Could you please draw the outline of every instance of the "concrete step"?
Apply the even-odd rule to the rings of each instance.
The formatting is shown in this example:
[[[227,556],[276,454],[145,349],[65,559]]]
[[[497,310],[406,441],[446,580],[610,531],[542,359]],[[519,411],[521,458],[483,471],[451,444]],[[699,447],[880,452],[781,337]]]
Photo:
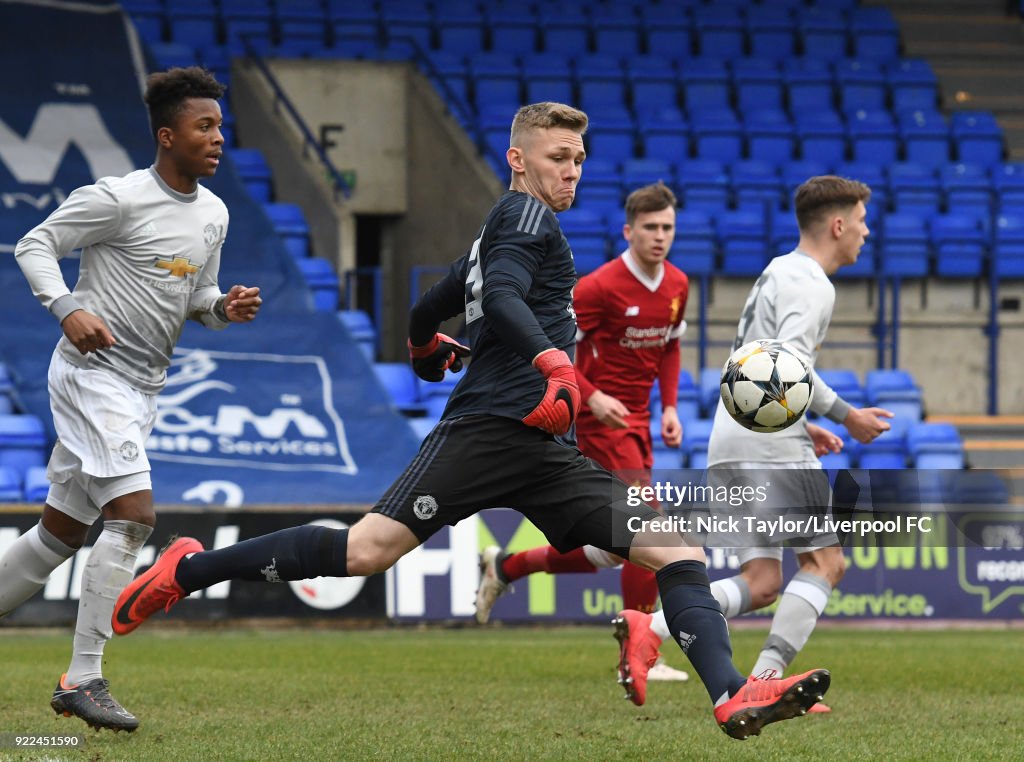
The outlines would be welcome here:
[[[963,438],[967,464],[973,468],[1024,468],[1024,416],[953,416],[928,416],[928,422],[946,422],[955,425]]]

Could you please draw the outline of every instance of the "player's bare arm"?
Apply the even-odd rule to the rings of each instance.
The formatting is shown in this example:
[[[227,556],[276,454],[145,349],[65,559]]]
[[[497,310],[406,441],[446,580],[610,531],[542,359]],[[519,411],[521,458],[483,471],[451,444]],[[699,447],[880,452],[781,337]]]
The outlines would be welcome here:
[[[248,287],[240,285],[234,285],[225,296],[224,305],[225,314],[230,322],[250,322],[256,317],[262,303],[259,287]]]
[[[866,408],[851,408],[843,424],[854,438],[859,442],[866,444],[872,441],[885,431],[891,428],[890,424],[882,419],[894,417],[894,413],[886,409],[874,407]]]
[[[814,447],[815,455],[819,457],[829,453],[839,453],[843,447],[842,439],[833,433],[819,426],[808,422],[806,425],[806,430],[812,441]]]
[[[109,348],[115,345],[116,341],[105,322],[99,317],[83,309],[79,309],[68,315],[61,324],[62,329],[66,337],[82,355],[99,350]]]
[[[678,417],[677,408],[670,406],[663,409],[661,420],[661,435],[665,444],[670,447],[677,447],[681,444],[682,434],[682,426]]]
[[[623,429],[627,427],[626,419],[629,414],[629,410],[618,399],[596,389],[586,402],[588,406],[596,418],[604,425],[614,429]]]

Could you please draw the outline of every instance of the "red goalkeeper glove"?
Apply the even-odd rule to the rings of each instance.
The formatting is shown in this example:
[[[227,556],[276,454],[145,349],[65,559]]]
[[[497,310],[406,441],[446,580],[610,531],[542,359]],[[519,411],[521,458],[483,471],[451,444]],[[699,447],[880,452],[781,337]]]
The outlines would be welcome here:
[[[470,354],[470,349],[447,336],[437,332],[426,346],[415,346],[407,342],[409,350],[412,366],[416,375],[421,379],[432,382],[439,382],[443,380],[446,369],[455,372],[462,371],[463,365],[462,358]]]
[[[573,424],[580,408],[581,398],[574,367],[567,354],[560,350],[547,350],[537,355],[533,361],[533,365],[547,380],[544,396],[539,404],[522,420],[526,425],[538,428],[551,434],[565,434]]]

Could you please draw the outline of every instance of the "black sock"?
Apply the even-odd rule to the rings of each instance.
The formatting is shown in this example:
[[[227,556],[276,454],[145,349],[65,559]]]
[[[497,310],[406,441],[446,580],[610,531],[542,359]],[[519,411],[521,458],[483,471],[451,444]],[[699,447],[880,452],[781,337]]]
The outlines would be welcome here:
[[[311,578],[319,576],[347,576],[347,549],[348,529],[338,530],[320,526],[306,525],[282,530],[248,540],[220,549],[202,552],[181,560],[176,571],[176,581],[188,593],[226,580],[248,580],[278,582]]]
[[[713,703],[718,704],[723,696],[731,698],[747,681],[736,669],[732,660],[732,650],[726,621],[717,602],[711,594],[706,565],[697,561],[679,561],[668,564],[656,573],[666,620],[670,632],[687,656],[707,689]]]

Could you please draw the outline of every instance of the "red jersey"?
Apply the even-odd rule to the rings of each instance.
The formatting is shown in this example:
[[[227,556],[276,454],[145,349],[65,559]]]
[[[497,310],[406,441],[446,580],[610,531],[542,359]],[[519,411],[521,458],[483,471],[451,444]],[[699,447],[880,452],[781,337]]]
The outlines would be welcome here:
[[[660,278],[651,279],[635,264],[628,252],[579,280],[574,293],[574,304],[578,325],[576,363],[583,402],[580,418],[593,418],[585,402],[596,389],[616,398],[630,411],[630,428],[649,427],[649,398],[654,379],[660,379],[663,407],[675,406],[678,392],[679,360],[679,340],[685,327],[683,319],[688,293],[688,277],[670,262],[664,262]]]

